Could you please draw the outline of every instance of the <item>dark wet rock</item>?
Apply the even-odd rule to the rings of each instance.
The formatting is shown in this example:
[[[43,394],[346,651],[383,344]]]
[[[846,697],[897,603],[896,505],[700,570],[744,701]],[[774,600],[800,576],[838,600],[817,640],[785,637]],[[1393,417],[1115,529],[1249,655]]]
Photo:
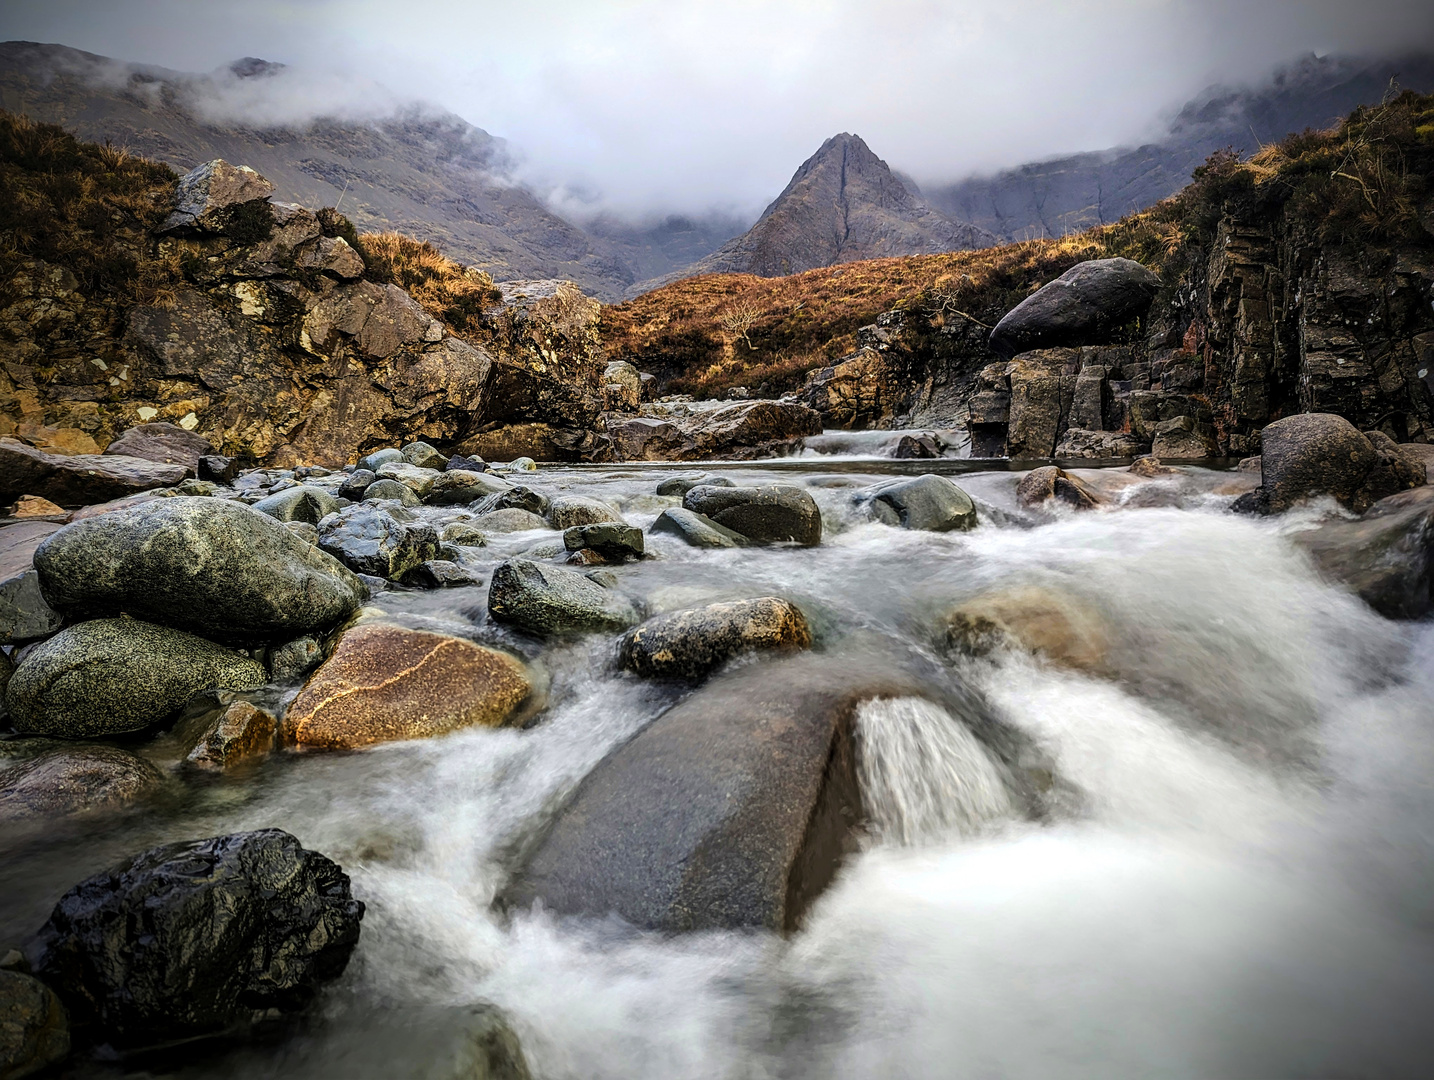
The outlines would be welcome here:
[[[335,497],[316,487],[305,485],[300,485],[269,496],[252,505],[252,509],[266,514],[282,522],[302,522],[315,525],[327,515],[340,509],[340,504]]]
[[[0,970],[0,1080],[16,1080],[40,1071],[68,1056],[70,1049],[68,1019],[57,995],[40,981],[20,972]]]
[[[730,479],[723,477],[714,477],[703,473],[668,478],[659,483],[656,489],[656,495],[684,497],[693,487],[705,486],[732,487],[736,486]]]
[[[1261,474],[1265,501],[1270,512],[1281,512],[1306,499],[1327,495],[1354,509],[1361,509],[1359,496],[1366,478],[1379,459],[1368,439],[1346,420],[1333,414],[1308,413],[1287,417],[1267,426],[1262,432]]]
[[[550,506],[550,500],[547,496],[524,485],[518,485],[489,496],[473,506],[474,511],[481,514],[504,509],[521,509],[540,516],[547,514]]]
[[[438,554],[438,538],[436,530],[404,509],[366,501],[360,504],[344,508],[324,521],[319,530],[319,547],[355,572],[396,580],[401,578],[416,566]]]
[[[483,513],[474,518],[472,524],[483,531],[494,534],[527,531],[539,529],[547,530],[549,525],[546,519],[526,510],[517,508],[506,508]]]
[[[404,584],[426,589],[474,586],[482,586],[486,580],[482,571],[460,561],[444,559],[434,559],[426,561],[413,569],[404,578]]]
[[[455,455],[448,459],[445,469],[451,471],[465,471],[481,473],[487,471],[487,463],[479,456]]]
[[[274,186],[249,166],[234,166],[221,159],[215,159],[197,167],[180,178],[174,209],[160,228],[160,232],[190,229],[209,232],[222,232],[231,222],[230,214],[238,207],[267,200],[274,192]]]
[[[649,533],[675,535],[694,547],[715,548],[746,547],[750,542],[745,536],[714,521],[706,516],[681,507],[672,507],[662,512],[649,528]]]
[[[926,435],[917,436],[905,435],[898,441],[893,456],[898,459],[927,459],[938,458],[942,456],[941,449],[931,437]]]
[[[0,820],[63,816],[97,810],[114,810],[131,804],[162,789],[165,781],[160,771],[148,761],[117,747],[101,745],[56,746],[11,764],[0,760]]]
[[[1308,551],[1323,576],[1344,585],[1387,618],[1419,618],[1434,608],[1431,584],[1434,580],[1434,487],[1424,486],[1383,498],[1357,520],[1330,519],[1314,529],[1295,533],[1291,538],[1296,545]]]
[[[58,992],[77,1028],[83,1025],[89,1038],[121,1047],[148,1045],[242,1028],[264,1009],[293,1014],[307,1006],[321,984],[341,975],[358,940],[364,905],[352,898],[348,878],[337,865],[277,828],[155,847],[73,887],[62,898],[26,952],[36,975]]]
[[[819,509],[809,493],[798,487],[773,485],[758,487],[737,487],[697,486],[684,495],[683,508],[700,514],[759,543],[794,541],[805,546],[814,546],[821,542],[822,524]]]
[[[198,459],[196,469],[197,479],[226,485],[232,483],[239,474],[242,463],[236,458],[212,454],[205,454]]]
[[[625,629],[638,621],[638,613],[629,600],[620,593],[597,584],[583,575],[572,571],[523,559],[513,559],[500,564],[493,573],[488,596],[488,610],[492,618],[539,636],[547,636],[588,631]]]
[[[206,438],[179,426],[168,423],[146,423],[126,430],[105,449],[104,455],[117,455],[148,460],[157,463],[182,465],[190,477],[197,477],[200,459],[214,454],[214,449]]]
[[[376,474],[370,470],[359,468],[348,474],[338,490],[338,496],[349,500],[353,502],[362,501],[369,486],[377,480]]]
[[[511,483],[491,473],[457,470],[450,470],[442,473],[435,479],[424,501],[432,505],[456,505],[473,503],[478,500],[509,492],[514,487]]]
[[[403,461],[385,463],[375,470],[378,480],[388,479],[398,481],[411,489],[421,500],[428,496],[439,479],[446,475],[436,470],[418,467]]]
[[[553,528],[561,531],[575,526],[607,522],[624,523],[621,515],[607,504],[586,496],[562,495],[551,499],[547,517]]]
[[[629,631],[620,642],[620,666],[644,677],[699,678],[736,655],[762,650],[788,650],[809,648],[812,638],[807,622],[799,608],[787,601],[773,597],[724,602],[658,616]]]
[[[877,520],[889,525],[910,529],[933,531],[969,530],[977,525],[977,517],[974,503],[958,485],[941,476],[928,474],[920,477],[884,482],[867,491],[863,496]]]
[[[1054,466],[1046,466],[1032,471],[1022,478],[1017,487],[1018,503],[1023,506],[1042,506],[1049,500],[1054,499],[1077,509],[1092,509],[1105,501],[1083,481]]]
[[[401,448],[401,454],[404,461],[419,468],[439,470],[447,469],[449,459],[428,443],[420,441],[414,441]]]
[[[224,772],[263,757],[272,752],[278,722],[272,714],[246,701],[235,701],[220,711],[201,735],[185,760],[188,765],[205,771]]]
[[[41,496],[65,508],[105,502],[147,490],[176,485],[187,477],[185,466],[155,463],[144,459],[119,456],[49,454],[8,437],[0,437],[0,503],[10,503],[25,495]]]
[[[1025,299],[1000,320],[989,337],[989,349],[1006,359],[1026,351],[1043,348],[1095,344],[1104,336],[1148,310],[1161,285],[1159,277],[1143,265],[1122,257],[1081,262]]]
[[[578,525],[564,531],[563,538],[566,550],[574,552],[589,548],[607,559],[619,561],[629,558],[641,558],[646,554],[642,530],[629,525],[613,523],[600,523],[589,525]]]
[[[852,848],[861,813],[852,742],[852,716],[859,700],[889,692],[884,679],[812,656],[750,666],[718,677],[613,751],[586,776],[529,861],[499,899],[511,909],[540,901],[552,913],[597,916],[615,915],[639,928],[669,932],[745,927],[792,931]]]
[[[13,645],[41,639],[58,631],[63,625],[64,617],[49,606],[41,592],[38,571],[29,569],[0,581],[0,645]]]
[[[213,499],[180,497],[143,503],[72,523],[41,544],[34,557],[46,599],[58,610],[78,618],[121,612],[222,640],[286,637],[330,627],[356,610],[366,595],[362,584],[336,560],[308,544],[276,520],[241,504]]]
[[[381,466],[389,463],[400,462],[404,460],[402,453],[398,448],[389,447],[374,451],[360,459],[357,464],[359,469],[363,469],[376,473]]]
[[[332,655],[308,682],[285,714],[283,733],[286,742],[306,748],[349,749],[393,740],[431,737],[472,725],[501,726],[532,690],[524,664],[513,657],[460,638],[368,622],[345,631]]]
[[[324,650],[321,641],[313,636],[303,636],[270,649],[267,656],[267,663],[271,680],[281,683],[294,683],[317,667],[324,657]]]
[[[396,502],[406,508],[416,507],[422,503],[419,497],[409,486],[390,478],[377,479],[364,490],[363,502]]]
[[[172,715],[199,692],[214,687],[235,690],[252,690],[267,681],[264,669],[252,659],[191,634],[123,617],[77,623],[30,650],[18,665],[6,692],[6,702],[16,731],[70,738],[86,738],[139,730]]]
[[[1104,671],[1110,635],[1102,617],[1084,602],[1060,589],[1031,586],[1000,589],[966,600],[946,616],[941,630],[946,648],[970,656],[984,656],[998,649],[1018,649],[1039,654],[1054,665],[1097,673]]]

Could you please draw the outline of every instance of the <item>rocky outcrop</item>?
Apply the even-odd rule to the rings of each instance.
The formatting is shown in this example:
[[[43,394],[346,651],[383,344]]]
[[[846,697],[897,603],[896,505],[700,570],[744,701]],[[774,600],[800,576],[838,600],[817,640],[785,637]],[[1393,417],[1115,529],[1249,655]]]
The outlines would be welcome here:
[[[349,879],[330,859],[301,847],[294,837],[276,828],[156,847],[80,883],[64,894],[26,953],[35,974],[58,993],[75,1023],[91,1040],[121,1047],[142,1046],[212,1034],[247,1024],[266,1008],[293,1014],[309,1003],[320,985],[341,975],[357,942],[365,905],[351,898]]]

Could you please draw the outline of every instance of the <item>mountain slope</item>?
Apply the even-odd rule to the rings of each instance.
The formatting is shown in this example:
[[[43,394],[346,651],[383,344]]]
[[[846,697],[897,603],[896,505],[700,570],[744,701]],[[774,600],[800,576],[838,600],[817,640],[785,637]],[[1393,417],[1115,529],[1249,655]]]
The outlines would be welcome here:
[[[982,230],[934,211],[855,135],[843,133],[829,139],[796,172],[791,181],[750,230],[684,270],[680,276],[714,273],[750,273],[769,278],[847,262],[892,256],[923,254],[983,247],[995,240]]]
[[[1324,129],[1361,104],[1379,103],[1395,78],[1402,87],[1425,92],[1434,89],[1434,55],[1418,54],[1377,60],[1342,57],[1307,58],[1276,73],[1265,85],[1248,89],[1213,88],[1186,104],[1172,121],[1164,139],[1137,147],[1078,154],[1027,164],[995,174],[928,189],[928,201],[946,214],[974,223],[1006,241],[1064,234],[1115,220],[1173,195],[1189,182],[1192,171],[1213,152],[1231,147],[1243,155],[1306,128]]]

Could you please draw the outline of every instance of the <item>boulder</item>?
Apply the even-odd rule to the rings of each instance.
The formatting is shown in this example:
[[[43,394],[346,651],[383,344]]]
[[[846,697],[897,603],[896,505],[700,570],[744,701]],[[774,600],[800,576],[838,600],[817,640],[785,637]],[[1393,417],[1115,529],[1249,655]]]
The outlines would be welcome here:
[[[98,455],[67,456],[47,453],[7,437],[0,437],[0,503],[12,502],[24,495],[38,495],[66,508],[105,502],[151,489],[176,485],[186,478],[187,468],[181,465],[161,464],[138,458]]]
[[[663,511],[648,529],[649,533],[675,535],[692,546],[706,548],[727,548],[748,546],[749,541],[745,536],[714,521],[704,515],[679,507],[673,507]]]
[[[293,836],[275,828],[155,847],[75,885],[62,897],[26,952],[34,973],[59,993],[75,1024],[88,1027],[94,1039],[119,1047],[142,1046],[213,1034],[246,1024],[266,1009],[293,1014],[308,1004],[321,984],[341,975],[358,940],[364,905],[351,897],[349,879],[336,864],[318,853],[305,850]]]
[[[822,523],[819,509],[809,493],[798,487],[773,485],[758,487],[697,486],[684,495],[683,508],[705,516],[718,524],[731,529],[758,543],[793,541],[804,546],[815,546],[821,542]]]
[[[450,544],[462,547],[479,547],[486,546],[487,539],[484,533],[468,521],[457,521],[445,525],[441,531],[440,538],[446,544]]]
[[[1261,471],[1263,496],[1270,512],[1281,512],[1306,499],[1328,495],[1353,509],[1362,510],[1369,504],[1360,498],[1366,478],[1378,462],[1378,456],[1367,438],[1346,420],[1333,414],[1309,413],[1289,416],[1263,428],[1261,447]]]
[[[571,552],[589,549],[608,559],[619,561],[629,558],[642,558],[645,553],[643,534],[641,530],[629,525],[613,523],[574,526],[564,531],[563,537],[565,549]]]
[[[480,456],[471,456],[455,455],[449,458],[445,470],[476,472],[481,473],[487,471],[487,463]]]
[[[1035,653],[1060,666],[1097,673],[1104,670],[1110,636],[1103,619],[1084,602],[1060,590],[1031,586],[999,589],[967,600],[946,616],[941,630],[947,649],[970,656],[984,656],[999,648],[1016,648]]]
[[[41,592],[39,574],[32,568],[0,581],[0,645],[15,645],[44,638],[58,631],[63,625],[63,617],[49,606]]]
[[[375,472],[378,480],[390,479],[408,486],[421,500],[429,494],[440,477],[446,475],[436,470],[417,467],[405,461],[384,463]]]
[[[609,505],[589,497],[573,495],[562,495],[550,499],[548,519],[554,529],[564,530],[577,526],[607,522],[623,524],[622,516]]]
[[[6,691],[6,702],[16,731],[70,738],[89,738],[143,729],[171,715],[201,691],[211,688],[246,690],[257,688],[268,679],[262,666],[246,656],[184,632],[127,618],[94,620],[73,625],[30,650],[19,663]]]
[[[464,562],[447,559],[434,559],[426,561],[409,572],[403,580],[404,584],[424,589],[447,588],[484,585],[486,579],[481,570]]]
[[[532,687],[523,664],[515,658],[464,639],[376,623],[364,623],[344,632],[333,654],[310,679],[286,713],[283,732],[286,742],[303,748],[350,749],[393,740],[434,737],[469,725],[501,726],[528,695]]]
[[[576,572],[519,558],[501,563],[493,573],[488,596],[488,612],[495,621],[512,625],[538,636],[605,630],[623,630],[639,621],[638,613],[629,600],[620,593],[602,586]]]
[[[393,478],[377,479],[365,488],[363,502],[397,502],[401,507],[410,508],[421,505],[422,500],[410,487]]]
[[[693,488],[699,486],[711,486],[732,487],[736,486],[730,479],[723,477],[714,477],[704,473],[699,473],[669,478],[659,483],[656,489],[656,495],[683,497]]]
[[[447,468],[449,459],[428,443],[420,441],[414,441],[401,448],[401,454],[404,461],[414,466],[425,469],[443,470]]]
[[[206,438],[177,425],[166,423],[146,423],[126,430],[105,449],[104,455],[118,455],[143,459],[158,463],[182,465],[189,477],[197,477],[200,459],[214,454],[214,449]]]
[[[435,479],[424,499],[429,505],[459,505],[472,503],[485,498],[512,491],[513,485],[500,477],[489,473],[458,470],[450,470],[442,473]]]
[[[727,602],[660,615],[627,632],[620,644],[620,664],[624,669],[646,677],[699,678],[736,655],[762,650],[789,650],[810,648],[812,637],[804,615],[794,604],[774,596]]]
[[[197,459],[197,479],[226,485],[232,483],[239,475],[241,464],[237,458],[208,454]]]
[[[1030,507],[1045,505],[1050,500],[1054,499],[1080,510],[1094,509],[1105,501],[1084,482],[1055,466],[1046,466],[1033,470],[1024,476],[1017,485],[1017,498],[1020,505]]]
[[[321,663],[324,658],[324,649],[320,640],[313,636],[306,635],[270,649],[266,658],[271,680],[280,683],[294,683],[301,679]]]
[[[1193,417],[1186,415],[1157,423],[1153,429],[1152,456],[1162,459],[1199,459],[1215,456],[1216,448],[1211,440],[1201,433]]]
[[[63,816],[97,810],[110,810],[129,805],[163,788],[164,776],[150,762],[117,747],[102,745],[57,746],[0,770],[0,820]]]
[[[252,509],[266,514],[282,522],[301,522],[315,525],[327,515],[340,509],[340,504],[336,498],[320,488],[307,485],[302,485],[286,489],[252,504]]]
[[[356,468],[376,473],[379,468],[385,464],[405,461],[401,449],[389,447],[374,451],[359,459]]]
[[[744,460],[789,455],[803,448],[805,437],[822,433],[822,416],[807,406],[793,402],[756,400],[735,402],[715,409],[703,409],[685,413],[664,410],[660,415],[642,416],[610,415],[605,429],[619,458],[626,460]]]
[[[236,208],[268,199],[274,192],[274,186],[249,166],[234,166],[219,158],[199,166],[184,175],[179,182],[174,209],[159,228],[160,232],[188,229],[216,232],[223,231]]]
[[[179,497],[138,504],[72,523],[42,543],[34,556],[45,597],[56,609],[74,617],[93,617],[121,612],[222,640],[280,639],[329,627],[355,612],[367,594],[361,582],[333,558],[310,545],[274,519],[238,503],[209,498]]]
[[[670,932],[747,927],[792,932],[853,846],[862,808],[854,765],[852,717],[860,700],[886,692],[885,680],[833,659],[813,656],[745,667],[717,678],[642,729],[590,770],[530,859],[499,898],[510,909],[540,901],[549,912],[602,917],[613,914],[640,929]]]
[[[38,1072],[68,1056],[70,1049],[70,1038],[67,1017],[57,995],[42,982],[19,972],[0,969],[0,1079],[13,1080]]]
[[[550,528],[547,520],[527,510],[516,508],[505,508],[479,514],[473,521],[472,525],[484,532],[497,534]]]
[[[224,772],[267,755],[273,748],[277,724],[274,715],[245,701],[235,701],[224,708],[204,731],[186,757],[186,764],[205,771]]]
[[[973,529],[977,523],[976,509],[970,498],[959,486],[942,476],[928,474],[919,477],[899,479],[882,483],[867,491],[861,497],[878,521],[888,525],[911,529],[940,532]]]
[[[414,567],[438,554],[438,539],[436,530],[403,508],[366,502],[344,508],[323,521],[319,529],[319,548],[356,572],[397,581]]]
[[[1434,580],[1434,487],[1424,486],[1383,498],[1357,520],[1331,519],[1314,529],[1295,533],[1290,540],[1309,553],[1323,576],[1350,589],[1376,611],[1389,618],[1419,618],[1434,608],[1431,584]]]
[[[63,508],[47,499],[31,495],[26,495],[21,497],[8,509],[8,516],[19,519],[32,518],[52,518],[62,521],[70,520],[70,514]]]
[[[1113,330],[1147,312],[1161,285],[1158,275],[1137,262],[1122,257],[1081,262],[1022,301],[999,321],[989,337],[988,348],[1005,359],[1033,349],[1096,344]]]
[[[376,474],[368,469],[359,468],[348,474],[338,489],[338,496],[353,502],[362,501],[369,486],[377,480]]]
[[[942,454],[941,449],[930,435],[913,436],[909,435],[903,435],[897,444],[892,456],[898,459],[925,459],[940,458]]]
[[[473,506],[474,511],[481,514],[496,510],[515,508],[524,510],[537,515],[546,515],[550,507],[550,501],[547,496],[524,485],[518,485],[488,496]]]

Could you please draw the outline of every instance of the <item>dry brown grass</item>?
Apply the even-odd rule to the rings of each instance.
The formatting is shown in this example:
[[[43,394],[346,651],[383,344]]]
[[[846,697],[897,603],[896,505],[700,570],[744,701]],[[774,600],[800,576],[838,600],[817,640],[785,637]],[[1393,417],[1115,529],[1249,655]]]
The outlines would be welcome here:
[[[433,316],[441,320],[457,333],[470,333],[478,330],[483,313],[501,298],[489,275],[475,268],[465,267],[444,255],[433,245],[396,232],[362,233],[357,242],[367,265],[367,278],[378,282],[395,284],[407,291]]]

